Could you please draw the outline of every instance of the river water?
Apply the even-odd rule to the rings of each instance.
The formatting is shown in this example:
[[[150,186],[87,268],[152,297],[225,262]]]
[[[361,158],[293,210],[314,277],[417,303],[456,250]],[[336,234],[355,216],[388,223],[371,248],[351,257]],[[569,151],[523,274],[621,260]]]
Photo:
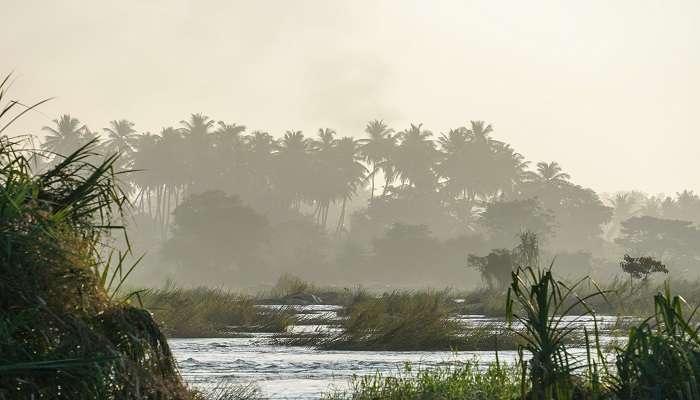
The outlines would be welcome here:
[[[430,368],[460,361],[474,361],[483,367],[495,361],[495,353],[491,351],[480,351],[453,353],[449,352],[331,351],[304,347],[275,345],[271,343],[271,335],[263,333],[243,338],[170,339],[169,343],[185,380],[193,386],[211,386],[223,382],[244,385],[254,383],[259,389],[263,398],[276,399],[317,399],[330,390],[343,390],[348,388],[352,377],[373,374],[379,371],[385,374],[399,373],[403,370],[405,363],[410,362],[415,368]],[[462,316],[468,324],[498,323],[498,319],[475,316]],[[499,351],[500,361],[516,361],[517,351]],[[334,309],[314,306],[319,313],[331,313]],[[604,325],[615,321],[615,317],[599,317]],[[307,331],[308,327],[297,327],[292,329]],[[588,325],[591,321],[587,319],[581,322]]]

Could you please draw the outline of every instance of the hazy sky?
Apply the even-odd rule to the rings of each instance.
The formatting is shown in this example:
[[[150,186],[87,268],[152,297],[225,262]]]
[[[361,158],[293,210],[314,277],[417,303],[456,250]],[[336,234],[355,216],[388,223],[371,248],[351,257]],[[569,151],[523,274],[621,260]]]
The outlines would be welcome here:
[[[134,121],[139,130],[155,132],[196,112],[279,135],[286,129],[301,129],[312,136],[321,125],[336,128],[341,135],[361,135],[366,120],[382,117],[398,130],[418,121],[437,134],[477,118],[494,124],[496,137],[509,142],[530,161],[558,160],[576,182],[603,191],[637,188],[649,192],[674,192],[687,187],[700,192],[700,1],[495,1],[291,1],[145,1],[53,1],[3,0],[3,34],[0,43],[0,73],[17,72],[12,95],[27,102],[50,96],[58,97],[17,127],[36,133],[60,113],[71,113],[97,130],[110,120],[124,118]]]

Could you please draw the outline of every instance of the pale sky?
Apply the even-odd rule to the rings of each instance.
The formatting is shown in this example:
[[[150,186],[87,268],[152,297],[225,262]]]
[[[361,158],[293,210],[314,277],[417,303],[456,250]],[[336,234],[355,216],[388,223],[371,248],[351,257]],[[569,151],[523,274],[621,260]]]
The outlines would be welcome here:
[[[530,161],[557,160],[577,183],[602,191],[637,189],[652,193],[700,188],[700,1],[573,1],[407,1],[355,0],[341,1],[187,1],[183,0],[57,1],[1,0],[3,12],[0,73],[16,71],[11,96],[29,102],[52,96],[58,97],[16,126],[16,133],[36,133],[60,113],[70,113],[96,130],[107,125],[108,120],[126,118],[135,122],[138,130],[156,132],[197,112],[278,135],[292,127],[313,136],[319,127],[333,127],[342,135],[361,136],[366,120],[382,118],[399,131],[412,122],[421,122],[436,134],[478,119],[494,124],[496,138],[509,142]]]

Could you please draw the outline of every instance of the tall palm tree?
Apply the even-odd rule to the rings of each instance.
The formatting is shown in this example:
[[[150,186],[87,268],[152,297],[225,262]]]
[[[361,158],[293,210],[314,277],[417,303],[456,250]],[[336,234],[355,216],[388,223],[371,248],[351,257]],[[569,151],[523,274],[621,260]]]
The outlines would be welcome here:
[[[183,130],[186,135],[190,135],[205,136],[210,133],[210,128],[211,130],[214,125],[216,123],[207,116],[200,113],[191,114],[191,115],[189,120],[183,120],[179,122],[183,125]]]
[[[610,202],[614,209],[614,216],[616,221],[619,222],[623,221],[633,216],[637,213],[638,209],[637,208],[638,204],[636,199],[628,193],[618,193]]]
[[[281,197],[287,201],[294,209],[299,210],[302,202],[307,196],[312,174],[311,149],[312,142],[305,138],[302,131],[287,130],[285,134],[280,142],[279,149],[276,154],[278,172],[276,186],[280,191]]]
[[[273,189],[274,185],[274,177],[277,170],[274,165],[275,153],[278,148],[278,143],[269,133],[260,131],[254,131],[244,138],[246,163],[249,172],[251,176],[251,191],[257,196],[267,193]]]
[[[239,143],[242,139],[242,135],[246,129],[246,126],[242,125],[237,125],[236,123],[228,124],[223,121],[218,121],[217,125],[218,127],[215,132],[216,135],[223,138],[227,138],[227,140],[233,143]]]
[[[64,114],[58,118],[53,120],[54,126],[43,126],[42,130],[48,132],[41,146],[43,149],[56,154],[67,155],[73,152],[86,143],[90,137],[87,133],[87,129],[85,125],[81,123],[78,119],[73,117],[68,114]]]
[[[377,120],[375,119],[367,124],[364,131],[369,135],[368,139],[364,139],[359,142],[361,144],[360,151],[363,159],[370,167],[371,193],[371,199],[374,199],[376,174],[382,169],[386,186],[391,183],[393,174],[390,166],[388,162],[396,146],[396,138],[393,134],[394,131],[385,124],[383,120]]]
[[[357,194],[357,190],[365,184],[367,169],[362,162],[363,157],[360,151],[360,142],[351,137],[344,137],[336,141],[334,152],[334,168],[337,186],[336,196],[341,202],[341,210],[336,230],[336,232],[341,232],[344,226],[346,211],[347,201],[352,199]]]
[[[464,199],[468,198],[468,192],[472,183],[472,175],[476,172],[472,170],[472,159],[469,153],[469,136],[467,128],[458,128],[454,129],[450,129],[447,134],[442,134],[438,139],[438,143],[442,156],[440,161],[436,167],[436,170],[439,176],[444,179],[442,185],[449,196],[460,196]]]
[[[134,146],[137,138],[136,131],[134,128],[134,123],[125,119],[115,120],[109,122],[109,127],[102,129],[107,135],[107,139],[104,143],[104,149],[106,154],[120,153],[120,168],[125,169],[129,167],[133,161]]]
[[[182,127],[180,131],[184,139],[180,144],[182,145],[180,155],[184,160],[187,167],[187,173],[186,175],[189,179],[187,190],[197,194],[205,189],[216,186],[219,176],[212,175],[212,171],[217,171],[217,160],[212,153],[214,148],[214,141],[215,137],[211,131],[215,125],[215,121],[200,113],[191,114],[189,119],[180,121]]]
[[[435,183],[435,174],[433,170],[434,164],[437,160],[439,155],[435,147],[435,143],[431,140],[432,132],[423,129],[421,124],[411,124],[410,127],[399,134],[400,142],[395,151],[391,161],[396,171],[396,174],[404,189],[408,185],[428,190],[433,190]]]
[[[335,137],[336,133],[334,130],[326,128],[318,130],[318,139],[311,141],[311,154],[313,166],[314,182],[309,188],[308,195],[315,204],[314,215],[318,224],[325,227],[331,202],[334,201],[335,194],[334,185],[336,184],[337,176],[335,163],[336,159],[335,149],[337,141]]]
[[[538,179],[543,182],[548,183],[566,183],[570,179],[570,175],[568,173],[564,173],[560,165],[557,162],[553,161],[549,163],[545,162],[537,162],[537,171]]]
[[[486,142],[492,139],[488,136],[493,132],[493,128],[491,124],[487,124],[483,121],[470,121],[470,127],[468,131],[470,135],[475,141],[480,142]]]

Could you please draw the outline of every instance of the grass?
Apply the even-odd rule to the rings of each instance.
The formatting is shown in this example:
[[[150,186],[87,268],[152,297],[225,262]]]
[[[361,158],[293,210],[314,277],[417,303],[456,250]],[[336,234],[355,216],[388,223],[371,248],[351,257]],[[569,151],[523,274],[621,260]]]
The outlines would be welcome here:
[[[190,338],[195,337],[228,337],[240,335],[249,332],[283,332],[295,320],[293,312],[287,308],[276,309],[259,307],[253,297],[243,295],[220,289],[202,288],[187,289],[168,287],[160,289],[151,289],[143,291],[140,295],[143,305],[153,313],[155,319],[168,337]]]
[[[475,361],[446,367],[415,371],[408,363],[400,374],[386,376],[379,373],[368,376],[354,378],[349,391],[338,391],[325,394],[324,400],[373,400],[377,399],[390,400],[434,399],[447,400],[495,400],[516,398],[521,393],[520,367],[516,365],[508,366],[493,364],[482,370]]]
[[[669,285],[663,291],[654,296],[655,314],[630,331],[627,347],[620,349],[616,362],[617,375],[611,378],[615,392],[621,398],[656,398],[667,396],[682,399],[700,399],[700,388],[698,381],[700,370],[700,338],[698,334],[699,326],[692,321],[698,308],[691,308],[681,296],[671,296]],[[685,310],[692,311],[689,316],[685,316]]]
[[[455,318],[457,306],[446,291],[430,291],[389,293],[376,297],[360,292],[340,314],[340,319],[335,327],[340,328],[340,333],[332,334],[321,332],[307,334],[278,336],[280,343],[290,345],[306,345],[328,350],[379,350],[402,351],[457,350],[463,351],[472,350],[517,349],[516,336],[497,325],[489,325],[467,328],[464,323]]]
[[[0,140],[0,277],[0,399],[189,399],[193,396],[182,382],[166,339],[148,312],[128,305],[125,298],[115,298],[111,289],[118,288],[130,270],[121,263],[124,258],[118,257],[110,267],[99,257],[104,247],[102,239],[121,227],[116,224],[127,200],[112,169],[117,156],[100,157],[95,154],[96,141],[90,142],[66,157],[56,155],[46,172],[36,173],[32,169],[39,154],[26,149],[28,142],[22,139],[12,139],[2,136]],[[10,117],[18,102],[2,103],[8,83],[6,78],[0,84],[0,121],[1,131],[31,108],[26,108]]]

